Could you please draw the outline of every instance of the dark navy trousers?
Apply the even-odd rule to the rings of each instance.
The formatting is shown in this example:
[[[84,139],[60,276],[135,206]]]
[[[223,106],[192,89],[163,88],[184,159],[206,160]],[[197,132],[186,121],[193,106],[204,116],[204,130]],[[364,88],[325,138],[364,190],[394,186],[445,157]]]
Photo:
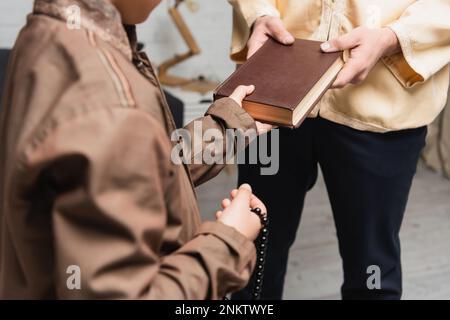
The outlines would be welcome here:
[[[289,250],[295,239],[300,220],[306,193],[315,185],[319,165],[326,185],[336,227],[340,253],[343,263],[344,276],[341,293],[343,299],[400,299],[402,292],[402,281],[399,233],[410,189],[420,154],[425,142],[427,127],[387,133],[377,133],[360,131],[320,118],[306,119],[300,128],[294,130],[285,128],[280,129],[280,161],[279,170],[276,175],[260,175],[260,164],[239,165],[239,184],[248,183],[252,186],[255,194],[263,200],[267,207],[270,219],[270,233],[262,295],[262,299],[281,299],[287,266]],[[378,266],[380,273],[380,289],[369,289],[367,283],[369,266]],[[233,299],[251,299],[249,287],[233,295]]]

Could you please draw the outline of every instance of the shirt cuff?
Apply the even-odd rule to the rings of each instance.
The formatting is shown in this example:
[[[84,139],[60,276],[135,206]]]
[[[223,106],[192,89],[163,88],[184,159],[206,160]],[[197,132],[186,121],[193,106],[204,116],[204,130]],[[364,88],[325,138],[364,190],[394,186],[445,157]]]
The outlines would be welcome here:
[[[429,73],[423,65],[415,58],[411,39],[406,29],[399,20],[387,25],[394,33],[395,33],[398,39],[402,52],[400,53],[385,57],[382,60],[383,62],[402,85],[406,88],[410,88],[417,84],[422,82],[429,77]]]
[[[218,118],[225,122],[227,128],[239,129],[244,131],[244,132],[250,129],[257,130],[255,121],[248,113],[231,98],[222,98],[218,100],[207,110],[206,115],[210,115],[216,118]]]
[[[220,222],[207,221],[202,224],[199,230],[196,235],[213,235],[221,240],[227,244],[233,251],[238,252],[241,258],[238,265],[239,272],[241,271],[250,264],[252,271],[256,263],[256,249],[254,243],[247,238],[242,234],[235,229],[224,224]]]
[[[278,10],[273,7],[269,5],[261,7],[260,7],[255,10],[250,10],[246,13],[244,9],[244,18],[246,21],[249,28],[252,28],[253,25],[258,18],[264,16],[269,16],[276,17],[280,18],[280,14]]]

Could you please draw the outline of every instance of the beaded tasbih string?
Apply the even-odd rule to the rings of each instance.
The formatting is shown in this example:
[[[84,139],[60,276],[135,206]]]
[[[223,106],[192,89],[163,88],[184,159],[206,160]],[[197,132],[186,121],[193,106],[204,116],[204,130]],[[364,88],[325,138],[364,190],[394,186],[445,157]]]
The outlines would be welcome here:
[[[260,299],[263,282],[264,274],[264,268],[266,257],[268,238],[268,219],[267,214],[263,214],[260,208],[255,208],[250,210],[259,217],[261,222],[261,231],[259,236],[256,241],[257,253],[257,262],[255,270],[254,279],[254,286],[252,292],[252,300],[258,300]]]

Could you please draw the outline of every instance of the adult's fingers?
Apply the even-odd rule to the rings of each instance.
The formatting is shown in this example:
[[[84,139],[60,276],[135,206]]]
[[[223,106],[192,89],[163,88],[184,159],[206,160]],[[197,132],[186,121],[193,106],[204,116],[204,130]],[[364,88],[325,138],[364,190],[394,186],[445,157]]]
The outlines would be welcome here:
[[[360,38],[359,33],[353,31],[349,33],[339,37],[335,39],[330,40],[321,44],[321,48],[323,52],[333,52],[347,50],[351,49],[359,45],[360,41]]]
[[[356,76],[362,72],[362,70],[358,63],[354,60],[348,60],[350,61],[346,63],[344,67],[339,73],[337,77],[332,86],[332,88],[336,89],[337,88],[342,88],[351,83]]]
[[[267,27],[267,33],[273,38],[279,42],[286,45],[289,45],[295,42],[295,38],[288,32],[283,23],[280,19],[270,19],[272,20],[268,20],[266,25]]]
[[[249,58],[260,49],[269,38],[265,33],[264,30],[255,30],[250,38],[247,43],[248,50],[247,55],[247,59]]]

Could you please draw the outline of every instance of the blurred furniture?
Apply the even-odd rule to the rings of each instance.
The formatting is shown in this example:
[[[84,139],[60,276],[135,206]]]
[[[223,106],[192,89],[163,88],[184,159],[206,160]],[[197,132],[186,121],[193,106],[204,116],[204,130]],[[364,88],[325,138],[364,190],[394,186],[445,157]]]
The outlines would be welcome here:
[[[200,75],[197,79],[189,79],[169,74],[169,70],[175,66],[186,61],[190,58],[201,53],[201,49],[199,47],[190,30],[178,9],[180,5],[185,1],[183,0],[175,0],[175,4],[169,8],[169,14],[188,48],[188,51],[182,54],[178,54],[171,58],[161,63],[158,68],[159,78],[162,84],[168,86],[180,87],[184,90],[198,92],[204,94],[213,90],[218,86],[218,83],[210,82]]]
[[[0,112],[2,108],[2,102],[3,92],[6,74],[6,72],[10,50],[8,49],[0,49]]]
[[[164,93],[175,122],[177,128],[182,128],[183,126],[184,114],[184,104],[181,100],[165,90],[164,89]]]

